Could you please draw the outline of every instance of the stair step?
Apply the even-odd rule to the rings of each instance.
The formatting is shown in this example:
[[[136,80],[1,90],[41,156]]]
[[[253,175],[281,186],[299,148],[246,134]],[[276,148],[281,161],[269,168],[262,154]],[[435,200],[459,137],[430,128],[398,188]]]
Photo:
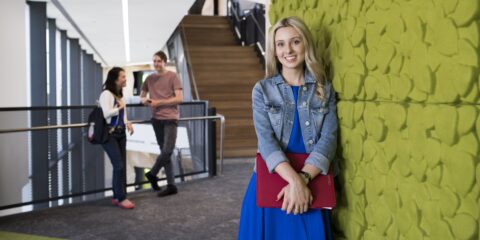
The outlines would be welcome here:
[[[235,81],[229,82],[227,77],[226,81],[222,82],[215,82],[213,83],[206,80],[203,83],[202,80],[196,80],[197,89],[200,90],[200,89],[209,95],[211,93],[221,92],[232,93],[241,93],[250,94],[255,84],[255,80],[247,81]]]
[[[202,99],[206,96],[213,92],[220,92],[239,93],[243,93],[247,94],[248,93],[250,95],[252,91],[253,87],[253,84],[250,88],[250,86],[238,87],[233,88],[228,86],[223,86],[212,88],[214,87],[208,86],[197,86],[197,88]]]
[[[225,140],[229,140],[234,139],[234,140],[241,139],[248,139],[248,141],[253,142],[257,142],[257,135],[256,135],[254,130],[250,131],[246,132],[248,133],[238,134],[226,134],[225,136]],[[217,132],[217,136],[220,137],[220,132]],[[217,140],[219,140],[218,138]]]
[[[226,130],[226,135],[224,137],[225,139],[223,140],[230,139],[247,139],[252,142],[257,142],[257,138],[254,130],[251,130],[246,133],[238,134],[227,134],[228,130],[227,132]],[[220,141],[220,134],[217,134],[217,141]]]
[[[204,57],[200,58],[196,57],[191,57],[192,63],[196,65],[205,65],[216,64],[220,65],[241,64],[260,64],[260,62],[258,59],[250,57],[226,57],[222,58],[218,57],[214,58],[215,57]]]
[[[260,80],[265,78],[265,74],[262,69],[258,69],[257,67],[253,69],[241,68],[239,67],[238,69],[230,70],[223,70],[223,69],[216,71],[210,71],[212,70],[206,71],[200,71],[194,74],[196,75],[195,76],[207,76],[215,74],[219,75],[228,76],[237,75],[241,75],[246,74],[243,76],[250,77],[254,77],[259,80]],[[197,75],[195,74],[201,74],[202,75]]]
[[[230,39],[217,39],[213,40],[209,39],[187,39],[187,41],[186,41],[189,46],[202,45],[206,45],[215,46],[219,45],[226,46],[232,46],[236,45],[236,42],[234,40]]]
[[[240,110],[246,110],[251,111],[252,109],[252,104],[250,100],[246,101],[237,101],[233,100],[223,101],[217,101],[211,100],[213,101],[209,101],[209,105],[213,107],[217,108],[218,111],[230,109],[229,110],[237,109],[236,110],[242,109]]]
[[[226,129],[226,133],[227,131],[230,137],[232,135],[245,136],[249,136],[256,141],[256,137],[254,128],[250,126],[239,126],[239,127],[232,129]]]
[[[228,101],[224,101],[220,102],[209,102],[209,105],[216,107],[218,109],[226,108],[233,109],[251,109],[251,104],[250,102],[246,102]]]
[[[228,19],[227,17],[219,16],[214,16],[196,15],[187,15],[182,19],[182,23],[194,24],[201,23],[228,23]]]
[[[246,86],[250,88],[254,86],[256,82],[256,78],[239,78],[218,77],[214,78],[194,78],[196,79],[197,87],[203,87],[208,86],[212,88],[215,88],[225,86],[235,87],[238,86],[242,87]]]
[[[220,70],[225,71],[240,70],[240,69],[244,71],[257,71],[262,70],[262,67],[260,63],[255,63],[251,62],[253,63],[249,63],[241,65],[237,65],[227,64],[223,65],[215,64],[210,64],[194,65],[193,67],[194,71],[202,70],[203,71],[216,71]]]
[[[209,51],[211,52],[205,51],[198,51],[196,52],[190,52],[190,58],[193,59],[199,59],[201,60],[207,58],[240,58],[245,57],[252,58],[256,58],[256,53],[252,51],[240,51],[236,52],[222,51]]]
[[[243,127],[247,127],[249,126],[253,128],[253,121],[252,119],[238,118],[228,118],[228,116],[226,116],[225,126],[235,127],[239,126]]]
[[[195,78],[215,78],[220,77],[237,78],[241,77],[250,78],[254,78],[258,80],[262,79],[266,76],[264,72],[260,70],[256,71],[240,71],[236,70],[234,71],[226,71],[206,72],[199,72],[195,73]]]
[[[185,35],[187,39],[192,40],[200,40],[198,39],[207,40],[224,40],[235,41],[235,39],[233,35],[231,35],[228,31],[222,32],[224,31],[210,31],[202,29],[199,29],[198,33],[189,31],[187,31]]]
[[[250,94],[240,93],[212,93],[201,98],[210,101],[239,101],[237,100],[246,101],[251,101],[251,97]]]
[[[226,158],[245,157],[250,157],[255,158],[257,150],[257,148],[237,148],[235,149],[224,149],[224,157]],[[220,152],[218,150],[217,152],[217,156],[219,156]],[[253,170],[253,165],[252,168]]]
[[[252,141],[256,142],[257,138],[254,130],[253,128],[251,129],[245,129],[249,131],[245,131],[240,134],[234,134],[229,132],[231,131],[226,131],[225,138],[226,139],[248,139],[251,141]],[[217,134],[217,141],[221,140],[220,139],[220,134]]]
[[[256,140],[246,139],[225,139],[224,144],[225,146],[237,146],[234,148],[256,148],[257,146],[257,142]],[[231,148],[228,149],[233,149],[233,147]]]
[[[225,37],[234,39],[235,35],[231,32],[231,30],[227,28],[223,29],[214,28],[207,26],[203,26],[205,27],[185,28],[184,27],[184,31],[187,37],[191,36],[192,37],[208,37],[225,36]],[[229,26],[227,22],[226,24],[224,25]]]
[[[236,74],[231,72],[223,71],[211,72],[213,71],[207,71],[203,72],[202,70],[201,74],[195,74],[195,79],[218,79],[227,80],[233,82],[244,82],[246,81],[255,83],[260,80],[264,78],[263,73],[258,73],[260,72],[255,73],[253,72],[249,74],[248,72],[244,72]],[[193,69],[198,73],[197,69]]]
[[[202,28],[219,29],[230,29],[230,27],[228,24],[220,23],[215,23],[217,24],[211,23],[197,23],[193,24],[189,23],[182,23],[182,25],[185,29]]]
[[[244,47],[237,45],[233,46],[194,46],[190,47],[190,45],[188,51],[192,53],[197,52],[237,52],[254,51],[254,48],[252,47]]]
[[[241,117],[253,119],[253,113],[251,109],[247,111],[248,110],[243,109],[239,110],[240,109],[232,109],[234,110],[228,109],[217,109],[217,113],[218,113],[230,118],[243,118]]]
[[[249,102],[251,101],[245,102],[240,102],[236,101],[237,103],[238,104],[233,104],[230,102],[223,101],[219,102],[210,101],[209,104],[211,107],[215,107],[218,111],[230,110],[231,111],[235,110],[238,111],[252,111],[252,104]]]

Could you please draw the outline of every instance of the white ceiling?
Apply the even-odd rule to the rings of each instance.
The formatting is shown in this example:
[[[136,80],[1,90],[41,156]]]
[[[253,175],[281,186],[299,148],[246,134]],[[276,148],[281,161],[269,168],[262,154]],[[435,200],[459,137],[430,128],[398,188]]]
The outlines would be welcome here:
[[[122,0],[57,0],[62,6],[81,31],[105,61],[104,63],[87,42],[86,42],[52,2],[47,1],[47,13],[48,17],[56,19],[57,25],[60,29],[67,30],[68,37],[75,38],[80,38],[80,43],[85,50],[89,53],[93,53],[95,60],[101,63],[105,66],[122,66],[139,64],[151,61],[153,53],[164,48],[166,42],[180,22],[184,15],[186,15],[194,0],[129,0],[128,3],[130,50],[130,62],[126,61],[125,43],[123,29]]]

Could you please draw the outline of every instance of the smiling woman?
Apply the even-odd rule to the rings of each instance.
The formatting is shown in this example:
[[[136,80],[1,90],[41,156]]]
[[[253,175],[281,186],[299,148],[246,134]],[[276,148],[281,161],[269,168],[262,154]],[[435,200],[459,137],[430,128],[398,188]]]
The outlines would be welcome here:
[[[100,96],[99,100],[107,125],[108,133],[108,140],[102,144],[103,149],[108,155],[113,167],[113,172],[112,183],[113,193],[112,204],[125,209],[132,209],[136,206],[126,198],[126,174],[125,170],[126,162],[126,137],[125,130],[127,129],[131,135],[133,132],[132,124],[127,119],[126,105],[123,98],[123,89],[126,84],[126,78],[124,69],[117,67],[113,67],[108,73],[103,89],[104,90]]]
[[[301,19],[294,17],[287,17],[276,23],[271,30],[271,38],[267,40],[267,77],[255,85],[252,95],[254,125],[258,141],[258,149],[261,157],[257,157],[256,161],[264,161],[270,173],[279,175],[287,184],[275,197],[282,204],[281,208],[258,207],[257,196],[264,194],[257,185],[258,182],[262,183],[261,174],[253,173],[243,201],[238,239],[331,239],[329,212],[311,208],[313,196],[308,183],[318,176],[327,174],[336,151],[337,133],[336,100],[332,84],[326,81],[323,66],[316,56],[311,33]],[[302,154],[306,159],[300,172],[295,172],[286,153]]]
[[[291,61],[293,56],[297,56],[297,63],[301,63],[303,65],[294,65],[297,69],[306,68],[313,76],[316,81],[316,93],[322,100],[325,94],[324,89],[326,82],[324,65],[321,60],[316,55],[315,47],[312,35],[310,31],[302,20],[296,17],[289,17],[281,20],[272,28],[272,33],[275,33],[273,38],[267,39],[267,47],[266,58],[272,61],[267,61],[267,69],[266,77],[268,78],[273,77],[283,70],[283,67],[291,68],[291,64],[287,60],[287,55]],[[290,53],[285,53],[285,51],[293,51]],[[288,43],[289,48],[285,47]]]
[[[284,68],[294,69],[301,68],[303,63],[305,59],[305,45],[302,38],[296,30],[292,27],[285,27],[277,30],[275,37],[275,54],[278,60]],[[300,85],[300,82],[293,84],[296,85]]]

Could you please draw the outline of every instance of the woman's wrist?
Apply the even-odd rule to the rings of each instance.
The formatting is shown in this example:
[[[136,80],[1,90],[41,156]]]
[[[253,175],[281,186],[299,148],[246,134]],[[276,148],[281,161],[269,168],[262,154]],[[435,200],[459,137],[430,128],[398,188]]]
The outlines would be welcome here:
[[[311,175],[308,172],[302,171],[300,172],[299,173],[299,174],[304,182],[308,185],[308,184],[312,179]]]
[[[297,174],[295,174],[291,179],[289,182],[288,180],[289,184],[294,185],[305,185],[305,181],[303,179],[301,175]]]

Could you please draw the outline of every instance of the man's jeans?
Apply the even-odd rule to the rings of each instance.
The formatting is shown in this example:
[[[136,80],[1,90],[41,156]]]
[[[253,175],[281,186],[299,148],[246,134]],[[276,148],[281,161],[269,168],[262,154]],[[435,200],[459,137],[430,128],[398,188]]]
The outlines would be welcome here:
[[[165,172],[167,179],[167,184],[174,184],[174,176],[171,159],[172,154],[175,146],[177,134],[177,130],[178,120],[158,120],[152,118],[151,120],[155,133],[158,144],[160,148],[161,154],[157,158],[155,163],[150,171],[153,176],[156,176],[161,168],[165,166]]]

